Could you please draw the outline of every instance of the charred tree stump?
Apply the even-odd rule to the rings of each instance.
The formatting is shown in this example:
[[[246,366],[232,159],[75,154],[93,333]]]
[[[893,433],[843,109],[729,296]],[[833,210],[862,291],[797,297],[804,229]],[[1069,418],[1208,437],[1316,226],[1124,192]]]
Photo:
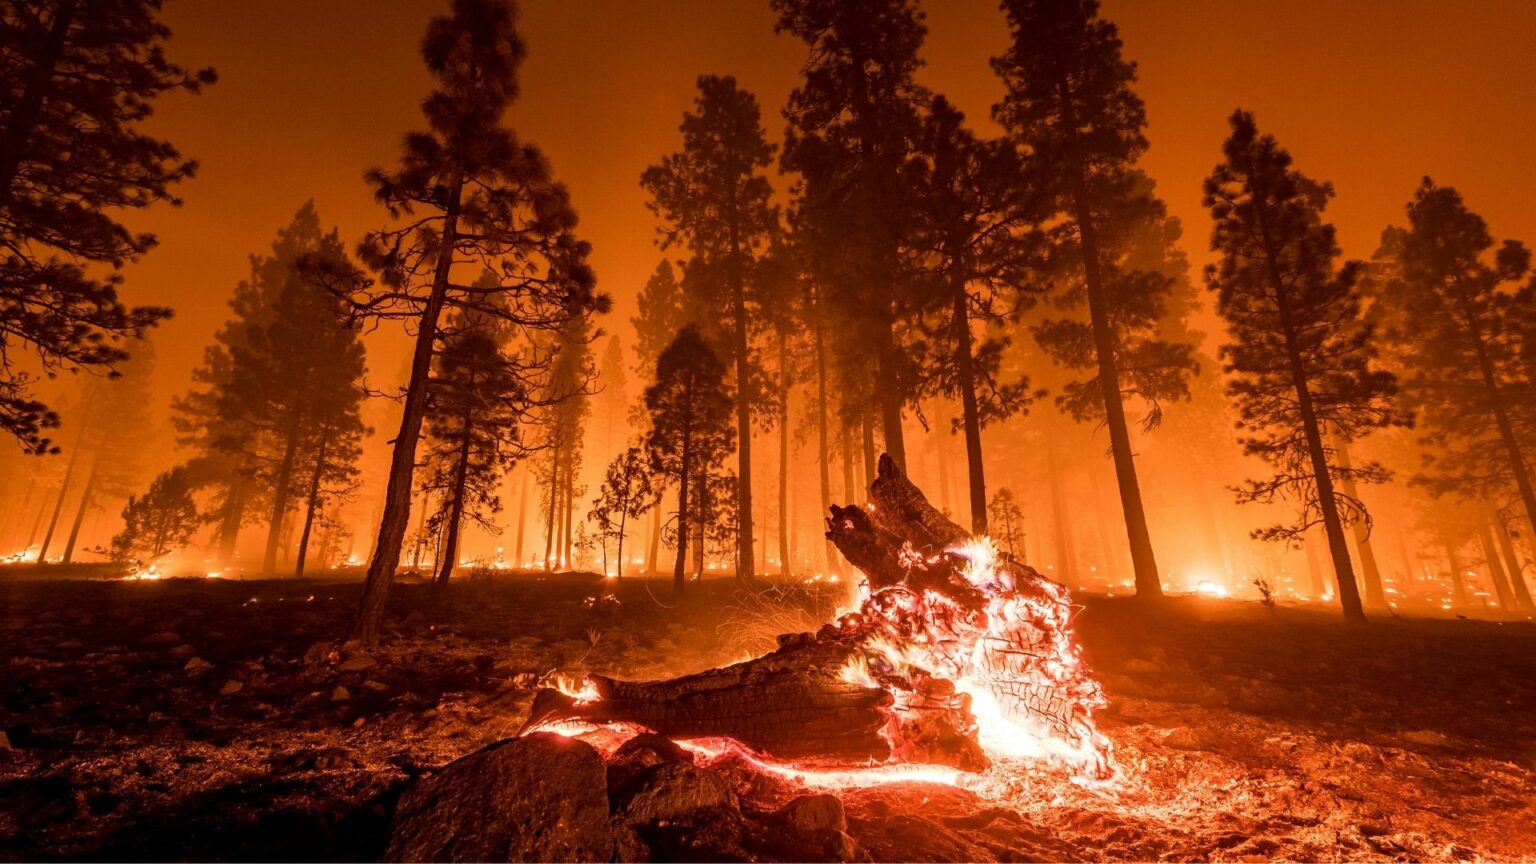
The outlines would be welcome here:
[[[579,695],[548,688],[537,693],[524,732],[558,721],[633,724],[671,738],[728,738],[770,757],[863,764],[894,761],[942,764],[982,771],[990,763],[980,745],[970,692],[982,693],[1012,714],[1090,750],[1108,747],[1092,726],[1091,711],[1102,699],[1097,684],[1080,671],[1066,631],[1068,615],[1065,591],[1024,564],[999,560],[991,542],[974,538],[932,506],[889,456],[882,456],[868,506],[831,507],[827,537],[867,579],[862,606],[816,632],[781,636],[777,650],[750,661],[668,680],[631,683],[593,674]],[[968,679],[969,693],[957,686]]]

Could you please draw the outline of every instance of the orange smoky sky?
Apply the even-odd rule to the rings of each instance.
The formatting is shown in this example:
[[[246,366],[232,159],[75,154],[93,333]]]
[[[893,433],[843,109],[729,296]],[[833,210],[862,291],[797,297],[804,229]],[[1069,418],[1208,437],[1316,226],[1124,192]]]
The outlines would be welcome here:
[[[1301,170],[1334,183],[1339,196],[1330,210],[1347,256],[1370,256],[1382,227],[1396,220],[1421,175],[1458,187],[1499,236],[1536,241],[1533,84],[1536,80],[1536,3],[1385,0],[1238,2],[1207,0],[1105,0],[1103,12],[1120,26],[1127,56],[1138,62],[1152,146],[1144,164],[1185,229],[1184,247],[1197,267],[1207,260],[1208,221],[1200,205],[1200,181],[1217,160],[1231,110],[1245,106],[1292,151]],[[158,233],[162,245],[126,273],[130,301],[171,305],[178,314],[156,336],[163,396],[183,391],[204,346],[227,315],[226,299],[256,253],[308,198],[350,243],[385,219],[361,178],[366,167],[392,164],[403,132],[421,125],[418,104],[430,84],[416,49],[425,22],[448,6],[446,0],[169,0],[164,17],[174,33],[170,54],[186,66],[215,65],[222,80],[199,97],[173,96],[160,103],[152,128],[201,161],[200,176],[180,188],[186,205],[131,216],[133,226]],[[638,179],[644,167],[678,146],[677,125],[701,73],[731,74],[759,97],[771,136],[782,135],[781,109],[805,57],[801,42],[775,33],[767,0],[526,0],[520,26],[529,49],[519,101],[507,118],[521,136],[541,146],[573,193],[602,286],[617,302],[604,328],[628,341],[637,292],[661,255]],[[923,82],[952,98],[984,132],[1000,88],[987,63],[1008,41],[1003,16],[992,0],[929,0]],[[370,336],[371,383],[392,384],[401,367],[403,339]]]

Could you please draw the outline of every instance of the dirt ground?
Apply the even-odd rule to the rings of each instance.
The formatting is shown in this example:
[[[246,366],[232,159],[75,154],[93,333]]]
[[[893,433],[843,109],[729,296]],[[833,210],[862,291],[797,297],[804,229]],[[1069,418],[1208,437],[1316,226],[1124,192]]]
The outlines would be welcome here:
[[[593,577],[516,578],[437,589],[407,582],[395,590],[387,644],[368,658],[335,650],[359,587],[347,582],[183,580],[140,582],[21,579],[0,571],[0,859],[374,860],[383,850],[393,803],[409,780],[517,730],[536,679],[553,670],[655,678],[738,660],[769,647],[773,633],[813,628],[840,598],[804,598],[796,605],[737,592],[729,581],[710,583],[678,602],[661,583],[605,587]],[[1536,850],[1536,624],[1389,619],[1349,628],[1325,613],[1215,600],[1178,599],[1153,612],[1131,600],[1085,598],[1076,629],[1112,701],[1102,726],[1114,743],[1119,776],[1107,789],[1090,790],[1047,777],[1006,788],[982,784],[974,790],[912,784],[841,792],[852,836],[874,860],[1400,860],[1531,859]],[[610,589],[620,602],[593,602]]]

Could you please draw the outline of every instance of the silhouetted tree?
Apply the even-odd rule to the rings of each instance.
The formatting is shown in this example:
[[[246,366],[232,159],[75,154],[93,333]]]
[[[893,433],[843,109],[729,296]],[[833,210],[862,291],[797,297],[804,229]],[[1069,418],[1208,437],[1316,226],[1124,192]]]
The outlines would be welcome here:
[[[457,563],[461,527],[466,517],[488,530],[497,531],[491,519],[502,508],[498,492],[502,477],[522,452],[519,435],[532,407],[525,390],[505,357],[492,326],[464,326],[445,337],[432,384],[432,413],[426,420],[423,460],[427,473],[420,487],[439,504],[427,521],[428,530],[442,537],[435,581],[445,585]]]
[[[639,292],[638,301],[639,314],[630,320],[637,336],[633,348],[635,359],[634,371],[640,380],[649,380],[653,374],[660,354],[681,329],[693,319],[693,311],[684,295],[673,265],[664,258]],[[663,518],[660,506],[654,510],[649,532],[647,559],[647,573],[657,572]],[[632,407],[629,417],[630,424],[637,434],[643,434],[650,421],[643,400],[639,398]]]
[[[518,90],[517,70],[526,51],[515,27],[515,5],[509,0],[454,0],[450,14],[430,21],[421,52],[438,85],[422,104],[429,129],[406,136],[399,169],[370,171],[367,177],[395,224],[367,236],[359,250],[365,262],[381,274],[382,289],[358,293],[352,298],[362,315],[407,321],[415,333],[410,375],[394,445],[380,528],[351,636],[369,644],[377,641],[390,587],[408,527],[417,446],[426,412],[432,361],[444,308],[470,310],[490,316],[515,331],[509,338],[531,338],[530,333],[555,330],[609,307],[609,300],[596,292],[594,278],[586,259],[590,247],[573,235],[577,219],[564,186],[554,182],[545,157],[501,123]],[[456,262],[494,267],[500,282],[492,292],[453,281]]]
[[[1016,561],[1021,560],[1017,551],[1023,542],[1023,513],[1010,490],[1006,488],[1000,488],[994,495],[989,506],[994,535],[1009,558]]]
[[[900,261],[910,225],[911,193],[902,185],[901,170],[912,150],[921,110],[930,96],[914,79],[926,28],[916,0],[772,0],[777,31],[799,37],[809,48],[800,86],[791,93],[785,115],[789,123],[781,162],[785,172],[799,175],[793,221],[828,302],[840,306],[847,326],[842,334],[857,350],[844,352],[844,372],[862,380],[842,390],[856,414],[877,408],[885,447],[900,467],[906,466],[902,418],[904,404],[915,395],[916,374],[901,344],[898,326],[915,315],[920,302]]]
[[[349,485],[364,429],[360,416],[365,351],[345,306],[333,290],[337,277],[349,286],[362,279],[344,253],[338,232],[324,236],[289,269],[284,285],[270,311],[270,321],[244,330],[242,344],[230,346],[230,375],[217,414],[241,428],[223,447],[236,448],[254,477],[264,484],[271,510],[261,572],[274,575],[287,512],[299,500],[305,501],[305,527],[312,525],[315,510],[328,487]],[[308,530],[301,532],[299,567],[307,550]]]
[[[1293,500],[1300,510],[1296,522],[1255,532],[1261,538],[1295,541],[1320,522],[1325,529],[1346,620],[1365,620],[1343,528],[1369,516],[1361,503],[1335,487],[1343,476],[1362,483],[1386,481],[1388,472],[1375,462],[1345,467],[1326,440],[1331,433],[1347,442],[1373,429],[1406,422],[1391,406],[1396,390],[1395,376],[1377,367],[1372,328],[1363,318],[1355,262],[1336,267],[1339,251],[1332,226],[1321,219],[1332,189],[1292,169],[1290,155],[1269,135],[1260,136],[1252,115],[1238,110],[1231,118],[1232,133],[1223,146],[1225,158],[1204,183],[1204,202],[1213,215],[1212,249],[1222,257],[1207,268],[1206,278],[1234,340],[1222,349],[1230,396],[1238,405],[1244,448],[1276,469],[1271,477],[1249,482],[1238,491],[1241,502]]]
[[[754,361],[750,336],[761,313],[759,298],[752,296],[753,274],[762,248],[778,226],[778,213],[769,200],[773,189],[762,172],[771,163],[774,150],[762,128],[756,96],[737,87],[734,77],[700,75],[694,110],[683,114],[681,151],[669,155],[643,173],[641,182],[652,198],[648,206],[666,222],[660,230],[662,249],[681,243],[693,253],[695,266],[708,269],[715,278],[698,280],[713,291],[701,305],[725,321],[730,332],[720,340],[724,357],[735,366],[740,526],[737,576],[753,577],[754,526],[752,504],[751,421],[757,389],[752,382]]]
[[[622,580],[625,567],[624,549],[630,522],[658,504],[650,465],[642,448],[633,445],[617,456],[608,466],[604,480],[588,517],[597,525],[604,550],[604,566],[607,571],[606,553],[608,541],[613,540],[617,546],[617,567],[613,575]]]
[[[646,454],[665,485],[674,485],[677,490],[677,508],[675,512],[676,556],[674,567],[674,590],[683,591],[690,524],[700,503],[689,496],[709,491],[709,478],[735,446],[731,421],[731,395],[724,381],[725,367],[695,326],[685,326],[658,359],[654,381],[645,391],[645,402],[652,424],[645,441]]]
[[[961,402],[961,414],[953,422],[966,444],[972,533],[988,533],[988,512],[981,438],[982,426],[1026,411],[1030,402],[1040,394],[1031,391],[1027,377],[1005,382],[1000,374],[1002,357],[1011,339],[994,328],[1010,320],[1015,306],[1029,297],[1012,289],[1026,281],[1030,258],[1030,224],[1039,218],[1021,179],[1021,165],[1016,151],[1004,141],[982,141],[964,126],[964,115],[939,96],[924,116],[916,155],[909,163],[903,179],[915,198],[912,250],[931,294],[925,328],[931,341],[923,371],[927,390]]]
[[[193,487],[185,467],[179,466],[157,476],[142,496],[130,497],[122,513],[125,527],[111,542],[110,549],[113,559],[121,561],[135,560],[142,564],[154,561],[187,544],[197,530],[200,520],[192,495]]]
[[[1483,218],[1468,209],[1455,188],[1438,186],[1425,177],[1407,208],[1408,226],[1386,230],[1373,269],[1384,267],[1390,272],[1376,275],[1378,305],[1385,307],[1387,328],[1402,364],[1405,396],[1420,418],[1429,457],[1417,479],[1437,494],[1455,493],[1472,501],[1513,493],[1529,524],[1536,515],[1536,492],[1529,464],[1536,441],[1536,381],[1528,355],[1529,294],[1511,291],[1512,284],[1530,271],[1530,251],[1516,241],[1505,241],[1497,250]]]
[[[1079,292],[1088,312],[1087,328],[1064,327],[1067,332],[1046,332],[1046,343],[1072,340],[1071,354],[1092,357],[1097,374],[1080,389],[1080,396],[1098,392],[1107,427],[1139,595],[1161,597],[1160,577],[1148,528],[1122,395],[1126,365],[1137,365],[1142,358],[1126,357],[1118,326],[1130,313],[1155,303],[1155,291],[1165,290],[1151,274],[1128,272],[1115,260],[1110,222],[1149,206],[1133,165],[1146,148],[1144,104],[1132,89],[1136,67],[1121,57],[1121,44],[1115,24],[1099,17],[1097,0],[1004,0],[1013,41],[1006,53],[991,62],[1008,91],[993,115],[1024,154],[1032,182],[1051,199],[1054,215],[1048,237],[1059,265],[1073,270],[1068,285]]]
[[[615,441],[621,441],[624,434],[628,404],[627,381],[622,345],[617,335],[611,335],[605,343],[598,366],[598,383],[600,387],[594,406],[594,413],[600,420],[603,458],[611,458],[615,453]]]
[[[120,268],[157,244],[152,234],[133,233],[115,219],[123,208],[144,208],[158,202],[181,203],[169,191],[174,184],[195,174],[196,162],[184,159],[172,144],[139,131],[157,98],[171,90],[194,92],[216,79],[212,69],[190,71],[168,61],[163,50],[169,32],[159,20],[159,0],[39,0],[5,4],[0,19],[0,192],[0,429],[14,435],[30,453],[57,452],[46,431],[57,426],[57,415],[31,396],[32,377],[14,365],[14,352],[33,351],[50,375],[61,368],[109,370],[127,357],[121,341],[139,337],[171,313],[167,308],[125,306],[119,298]]]
[[[590,349],[591,337],[583,319],[569,327],[559,332],[554,340],[554,357],[548,383],[544,421],[547,430],[543,448],[547,455],[542,472],[546,494],[543,509],[546,520],[546,572],[558,564],[568,568],[573,567],[574,513],[576,500],[585,494],[585,485],[578,483],[585,452],[585,429],[591,413],[590,399],[595,373]]]
[[[178,444],[193,453],[187,467],[194,486],[201,490],[216,486],[218,496],[205,515],[215,522],[216,546],[219,561],[225,566],[233,565],[240,528],[267,499],[261,485],[254,478],[258,467],[255,458],[257,427],[242,421],[243,394],[235,392],[235,353],[248,350],[252,333],[270,325],[281,295],[295,279],[301,260],[320,249],[328,238],[312,200],[301,207],[288,225],[278,231],[268,253],[249,256],[250,275],[238,283],[228,303],[233,316],[215,332],[213,344],[204,349],[202,363],[192,371],[193,388],[172,402],[172,421]],[[332,255],[340,254],[339,244],[332,236]]]

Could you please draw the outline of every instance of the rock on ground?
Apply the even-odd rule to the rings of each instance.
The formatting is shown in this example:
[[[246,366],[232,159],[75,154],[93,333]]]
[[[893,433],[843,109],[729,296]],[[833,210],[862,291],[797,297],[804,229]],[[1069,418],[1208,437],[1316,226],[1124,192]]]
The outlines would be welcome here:
[[[611,861],[620,855],[619,835],[610,823],[605,764],[596,750],[582,742],[546,733],[538,733],[502,742],[458,760],[406,792],[399,803],[385,859],[393,861]]]

